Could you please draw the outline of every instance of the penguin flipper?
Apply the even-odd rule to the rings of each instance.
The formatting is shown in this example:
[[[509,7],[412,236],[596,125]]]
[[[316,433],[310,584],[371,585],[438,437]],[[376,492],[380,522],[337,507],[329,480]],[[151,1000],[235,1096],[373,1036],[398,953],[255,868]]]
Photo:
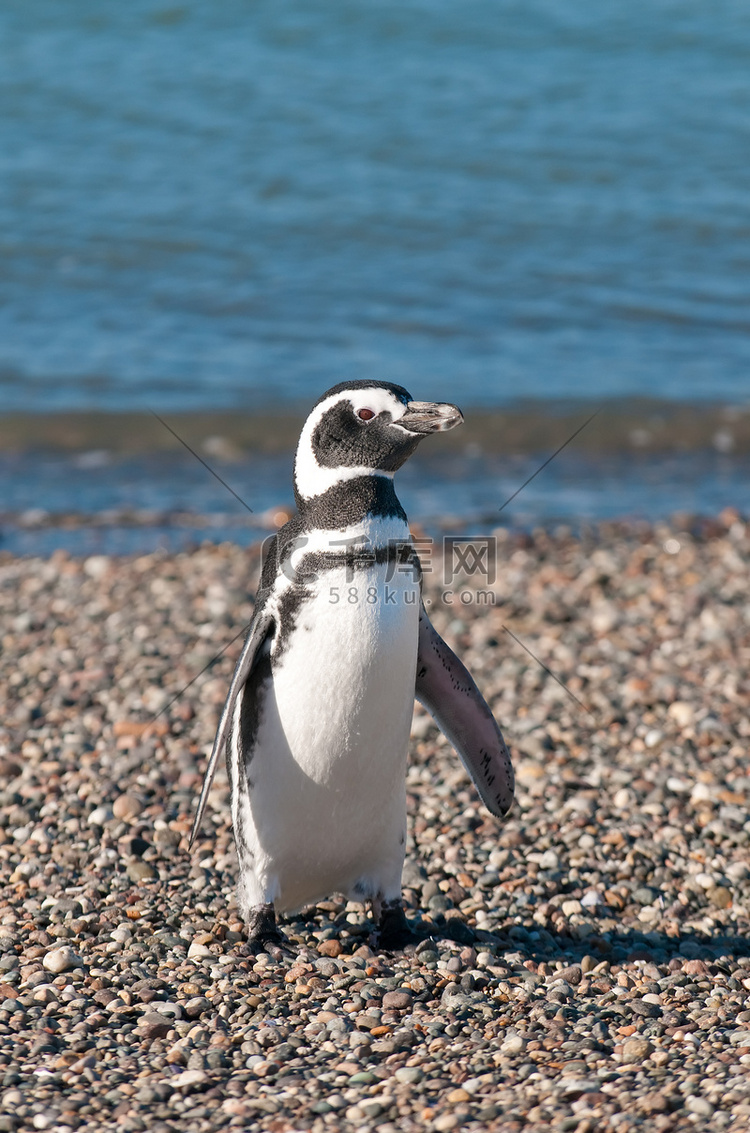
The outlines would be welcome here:
[[[189,848],[193,845],[200,826],[219,758],[225,749],[228,732],[238,694],[244,686],[257,660],[262,645],[268,635],[274,631],[275,625],[274,620],[269,612],[256,609],[244,646],[237,662],[217,730],[211,754],[204,777],[201,793],[189,841]]]
[[[420,611],[418,652],[415,697],[427,709],[461,758],[488,810],[498,818],[510,809],[514,795],[514,775],[508,749],[491,711],[467,669],[434,629],[423,607]]]

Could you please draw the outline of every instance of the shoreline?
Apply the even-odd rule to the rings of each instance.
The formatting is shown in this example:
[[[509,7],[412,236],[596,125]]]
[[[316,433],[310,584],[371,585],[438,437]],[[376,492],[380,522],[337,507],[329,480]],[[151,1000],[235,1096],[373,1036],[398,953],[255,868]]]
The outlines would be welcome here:
[[[551,451],[574,433],[598,409],[598,416],[575,437],[576,448],[585,454],[717,452],[740,455],[750,453],[750,405],[684,403],[642,398],[599,402],[537,401],[514,403],[506,407],[467,405],[463,427],[440,438],[446,452],[459,452],[471,447],[484,454],[532,454]],[[11,413],[0,418],[0,453],[19,455],[29,452],[71,454],[106,452],[116,457],[178,452],[181,445],[150,412],[71,411],[56,413]],[[269,409],[193,412],[160,411],[160,415],[191,446],[206,455],[229,462],[294,451],[307,409]]]
[[[96,554],[123,561],[150,554],[183,555],[227,545],[255,553],[269,535],[273,534],[294,513],[291,505],[280,505],[255,514],[205,513],[175,510],[139,510],[124,508],[93,514],[72,512],[50,513],[38,508],[18,513],[0,513],[0,564],[18,558],[43,560],[53,556],[75,562]],[[678,536],[701,545],[723,536],[735,525],[745,528],[750,522],[750,516],[729,505],[716,515],[677,511],[664,518],[652,519],[636,516],[623,516],[594,520],[559,519],[545,523],[496,525],[496,519],[490,514],[469,525],[456,516],[447,515],[411,522],[412,536],[430,546],[429,555],[438,546],[457,540],[493,540],[496,556],[513,554],[513,550],[530,546],[539,537],[568,540],[593,547],[613,539],[634,541],[665,540]]]

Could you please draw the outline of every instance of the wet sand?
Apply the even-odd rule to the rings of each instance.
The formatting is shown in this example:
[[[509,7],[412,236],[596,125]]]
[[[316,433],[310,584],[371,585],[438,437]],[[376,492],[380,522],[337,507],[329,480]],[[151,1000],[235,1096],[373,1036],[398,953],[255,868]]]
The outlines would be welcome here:
[[[465,411],[465,426],[440,438],[445,451],[462,451],[468,446],[488,455],[551,453],[596,412],[598,416],[576,436],[576,449],[587,454],[611,454],[617,452],[680,453],[705,450],[739,454],[750,452],[750,409],[747,405],[684,403],[645,398],[613,399],[600,403],[574,400],[518,402],[501,409],[463,404],[458,389],[456,399]],[[0,453],[48,452],[85,453],[101,450],[119,456],[181,451],[179,440],[150,412],[72,412],[7,414],[0,418]],[[229,461],[255,455],[293,452],[310,405],[297,408],[175,413],[157,406],[160,416],[183,440],[207,457]]]

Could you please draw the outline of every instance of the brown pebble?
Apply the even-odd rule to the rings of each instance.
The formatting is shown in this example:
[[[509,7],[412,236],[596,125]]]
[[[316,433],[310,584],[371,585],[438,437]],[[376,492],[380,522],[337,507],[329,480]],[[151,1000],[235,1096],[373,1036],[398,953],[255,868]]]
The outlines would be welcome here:
[[[341,955],[343,951],[342,945],[340,943],[337,939],[330,939],[319,943],[317,950],[320,955],[335,958]]]
[[[195,1019],[211,1009],[212,1005],[207,997],[198,995],[188,1000],[184,1007],[184,1012],[188,1019]]]
[[[120,794],[114,801],[112,805],[112,810],[114,817],[123,820],[135,817],[142,811],[142,803],[138,798],[130,794]]]
[[[433,1118],[433,1128],[439,1133],[448,1133],[459,1126],[460,1122],[459,1118],[456,1114],[448,1112],[444,1112]]]
[[[413,997],[411,992],[406,990],[395,990],[384,993],[382,1003],[383,1010],[404,1010],[410,1008],[413,1002]]]
[[[626,1063],[639,1063],[646,1059],[653,1052],[654,1048],[651,1042],[644,1038],[634,1037],[628,1039],[623,1043],[622,1052],[623,1061]]]
[[[213,943],[215,938],[211,932],[197,932],[192,939],[192,943],[203,945],[209,945]]]
[[[285,973],[284,978],[285,983],[294,983],[299,979],[309,974],[313,970],[309,964],[295,964]]]
[[[668,1099],[662,1093],[656,1092],[651,1092],[645,1094],[638,1099],[637,1105],[645,1114],[662,1113],[667,1112],[670,1108]]]
[[[113,723],[113,733],[115,737],[138,737],[142,736],[147,732],[152,735],[163,736],[167,734],[169,730],[169,725],[163,720],[158,720],[150,722],[143,722],[128,720],[120,720]]]
[[[471,1096],[467,1091],[459,1087],[450,1092],[447,1097],[447,1101],[451,1104],[455,1104],[463,1102],[469,1101]]]
[[[79,1054],[71,1052],[64,1052],[57,1057],[53,1064],[54,1069],[61,1070],[69,1068],[79,1060],[80,1056]]]
[[[97,1060],[96,1055],[92,1054],[88,1054],[83,1057],[78,1057],[69,1067],[69,1071],[74,1074],[79,1075],[88,1069],[92,1069],[96,1066]]]
[[[686,975],[695,976],[705,976],[709,974],[709,970],[703,960],[696,959],[688,960],[682,965],[682,970]]]
[[[264,1061],[255,1065],[252,1072],[258,1077],[266,1077],[272,1075],[277,1072],[279,1068],[279,1064],[271,1061]]]
[[[729,889],[723,886],[717,886],[709,891],[708,895],[709,899],[714,906],[720,909],[725,909],[731,906],[732,902],[732,895]]]
[[[158,1038],[164,1038],[173,1027],[173,1021],[163,1016],[156,1012],[150,1012],[143,1015],[139,1021],[138,1025],[144,1036],[147,1041],[152,1041]]]
[[[340,1074],[352,1075],[358,1073],[362,1068],[359,1063],[346,1060],[336,1065],[335,1070]]]

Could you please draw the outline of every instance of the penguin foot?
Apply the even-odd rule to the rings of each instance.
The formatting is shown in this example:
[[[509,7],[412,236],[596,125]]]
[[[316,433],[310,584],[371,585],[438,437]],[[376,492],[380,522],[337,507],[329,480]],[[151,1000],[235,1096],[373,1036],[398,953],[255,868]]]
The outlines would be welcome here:
[[[273,902],[253,907],[249,913],[247,929],[248,934],[246,943],[241,946],[240,950],[243,955],[252,956],[265,952],[277,961],[294,955],[285,937],[278,927]]]
[[[374,938],[375,946],[390,952],[402,950],[408,946],[418,943],[421,938],[408,923],[400,897],[389,901],[383,901],[380,905],[379,923]]]

